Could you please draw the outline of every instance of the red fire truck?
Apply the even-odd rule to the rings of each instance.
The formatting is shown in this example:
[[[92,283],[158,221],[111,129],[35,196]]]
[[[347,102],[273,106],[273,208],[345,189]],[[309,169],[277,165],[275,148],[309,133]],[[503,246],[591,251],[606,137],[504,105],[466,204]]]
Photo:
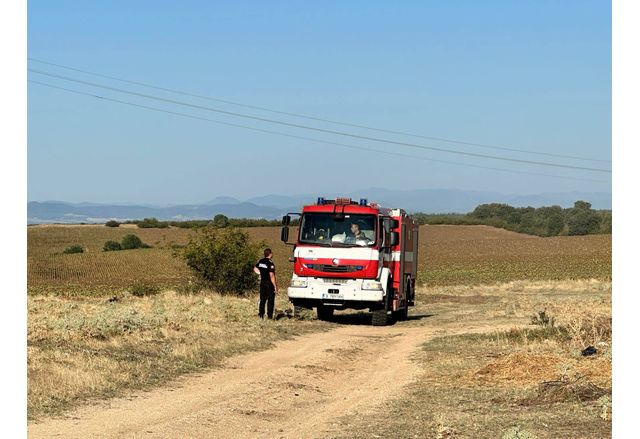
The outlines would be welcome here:
[[[396,320],[405,320],[408,315],[408,307],[414,305],[415,285],[417,271],[418,227],[404,210],[384,208],[363,198],[357,201],[346,198],[326,199],[319,197],[316,204],[304,206],[301,214],[289,214],[283,217],[281,240],[294,246],[293,255],[294,269],[287,295],[297,311],[306,308],[317,308],[318,319],[329,320],[336,309],[369,309],[372,313],[372,324],[378,326],[389,324]],[[296,243],[288,243],[291,215],[301,215]]]

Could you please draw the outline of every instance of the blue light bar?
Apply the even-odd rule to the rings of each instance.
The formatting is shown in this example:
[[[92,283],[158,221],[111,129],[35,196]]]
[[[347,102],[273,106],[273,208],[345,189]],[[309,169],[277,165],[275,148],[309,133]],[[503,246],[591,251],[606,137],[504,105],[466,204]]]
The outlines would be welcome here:
[[[324,205],[325,203],[325,199],[322,197],[318,197],[317,200],[317,205]]]
[[[361,198],[359,202],[360,205],[362,206],[366,206],[368,202],[368,200],[364,198]]]

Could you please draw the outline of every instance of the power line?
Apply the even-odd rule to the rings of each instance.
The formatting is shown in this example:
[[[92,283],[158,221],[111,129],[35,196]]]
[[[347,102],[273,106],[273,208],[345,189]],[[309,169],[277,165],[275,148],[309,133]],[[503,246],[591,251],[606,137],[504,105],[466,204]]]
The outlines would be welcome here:
[[[536,165],[597,172],[611,173],[611,171],[606,169],[586,167],[511,158],[488,155],[448,149],[397,141],[383,139],[339,131],[331,130],[266,118],[223,110],[160,97],[104,85],[77,79],[29,68],[30,72],[51,77],[104,89],[169,103],[222,114],[281,125],[296,128],[309,130],[382,143],[392,144],[409,147],[436,151],[481,158]]]
[[[317,139],[264,129],[238,124],[220,121],[184,113],[176,112],[155,107],[148,106],[97,95],[54,85],[34,80],[27,80],[29,82],[55,89],[121,104],[168,114],[230,126],[292,138],[319,143],[339,146],[348,148],[397,156],[434,162],[444,163],[453,165],[470,167],[497,171],[564,179],[594,182],[607,183],[606,181],[571,177],[511,170],[509,169],[489,167],[477,165],[433,159],[425,157],[406,154],[390,151],[380,150],[341,143]]]
[[[611,160],[598,159],[569,155],[550,153],[482,143],[477,143],[432,136],[423,135],[394,130],[373,127],[369,126],[339,121],[296,113],[277,110],[270,108],[241,103],[213,97],[178,90],[112,76],[80,69],[55,63],[45,61],[29,57],[28,60],[77,72],[122,82],[177,94],[241,107],[311,120],[355,128],[363,129],[392,134],[407,136],[448,143],[492,149],[544,156],[586,161],[607,163],[611,163]]]

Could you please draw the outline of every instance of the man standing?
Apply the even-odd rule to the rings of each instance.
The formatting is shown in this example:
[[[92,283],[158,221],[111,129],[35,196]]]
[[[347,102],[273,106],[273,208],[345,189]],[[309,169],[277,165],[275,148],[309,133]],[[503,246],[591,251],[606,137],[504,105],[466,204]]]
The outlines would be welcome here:
[[[254,272],[260,275],[260,292],[259,315],[260,319],[264,318],[265,310],[265,303],[267,306],[267,315],[269,319],[273,318],[275,299],[275,295],[277,292],[277,287],[275,275],[275,266],[272,260],[273,254],[270,248],[266,248],[264,251],[264,258],[260,259],[254,268]]]

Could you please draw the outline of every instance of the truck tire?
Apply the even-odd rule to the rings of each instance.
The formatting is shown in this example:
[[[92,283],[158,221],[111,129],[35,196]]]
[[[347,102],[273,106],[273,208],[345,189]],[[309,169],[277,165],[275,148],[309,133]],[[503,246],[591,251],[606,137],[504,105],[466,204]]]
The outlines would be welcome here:
[[[324,305],[319,305],[317,308],[317,316],[319,320],[325,321],[329,321],[333,318],[334,308],[328,307],[322,306]]]
[[[399,321],[406,321],[408,318],[408,303],[409,302],[405,301],[405,306],[397,311],[395,314],[396,314],[396,319]]]
[[[411,285],[409,280],[407,280],[407,284],[405,288],[405,302],[404,307],[398,310],[395,314],[396,319],[399,321],[405,321],[408,319],[409,299],[411,296]]]
[[[393,323],[393,313],[389,314],[387,312],[388,310],[392,310],[392,298],[394,293],[391,279],[389,279],[387,286],[387,291],[384,308],[375,310],[372,311],[372,326],[385,326]]]
[[[390,317],[387,313],[386,309],[381,309],[372,311],[372,325],[375,326],[384,326],[388,325],[391,321]]]

